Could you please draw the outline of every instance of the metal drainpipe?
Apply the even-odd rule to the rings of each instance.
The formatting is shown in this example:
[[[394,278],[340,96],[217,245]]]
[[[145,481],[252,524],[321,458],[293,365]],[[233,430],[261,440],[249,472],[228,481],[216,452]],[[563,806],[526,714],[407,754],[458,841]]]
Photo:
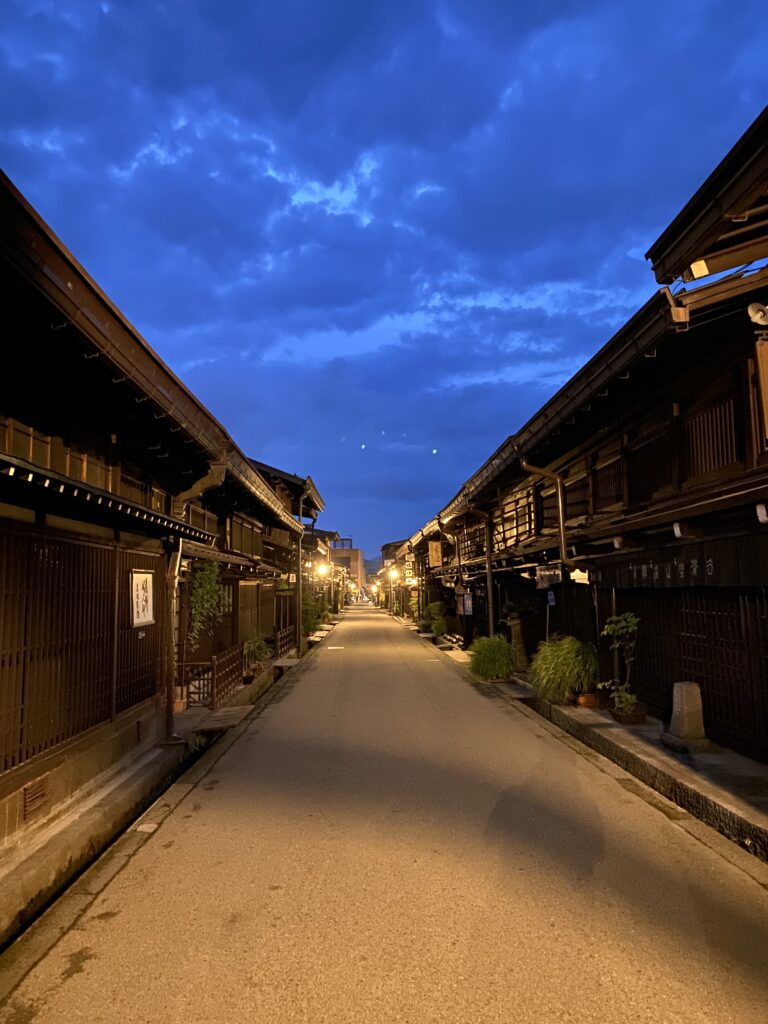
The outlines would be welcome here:
[[[492,534],[491,519],[489,515],[485,513],[485,545],[486,567],[487,606],[488,622],[488,634],[490,638],[494,635],[495,617],[494,587],[492,567]]]
[[[302,546],[303,536],[303,529],[298,538],[298,563],[297,580],[296,603],[296,642],[297,656],[301,657],[302,641],[302,629],[303,595],[302,591],[303,581],[303,550]],[[303,517],[303,503],[309,492],[305,490],[301,495],[299,501],[298,518],[300,525]]]
[[[562,477],[555,472],[531,465],[525,458],[520,456],[520,464],[522,469],[534,475],[538,475],[555,482],[557,489],[560,560],[564,565],[571,569],[579,568],[576,564],[567,554],[566,548],[565,517],[565,505],[564,486]]]
[[[175,672],[175,661],[174,634],[177,603],[179,573],[182,553],[182,539],[178,540],[178,548],[171,553],[166,578],[166,650],[165,654],[166,674],[165,743],[178,743],[182,741],[174,732]]]
[[[485,561],[486,575],[487,611],[488,636],[494,636],[495,618],[495,610],[493,574],[492,569],[492,535],[491,518],[489,514],[472,506],[471,511],[475,514],[480,516],[484,519]]]

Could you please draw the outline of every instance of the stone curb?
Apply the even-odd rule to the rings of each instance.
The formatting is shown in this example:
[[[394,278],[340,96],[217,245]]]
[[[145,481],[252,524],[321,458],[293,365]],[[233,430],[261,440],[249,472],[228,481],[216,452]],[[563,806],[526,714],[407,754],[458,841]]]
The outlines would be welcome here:
[[[135,776],[115,788],[8,873],[3,879],[4,897],[0,914],[0,950],[25,927],[139,815],[170,786],[196,754],[186,746],[166,748],[149,768],[135,772]]]
[[[673,774],[661,765],[630,750],[583,722],[576,720],[565,708],[531,696],[527,698],[509,698],[511,702],[527,707],[585,745],[608,759],[658,793],[764,862],[768,862],[768,829],[752,821]]]

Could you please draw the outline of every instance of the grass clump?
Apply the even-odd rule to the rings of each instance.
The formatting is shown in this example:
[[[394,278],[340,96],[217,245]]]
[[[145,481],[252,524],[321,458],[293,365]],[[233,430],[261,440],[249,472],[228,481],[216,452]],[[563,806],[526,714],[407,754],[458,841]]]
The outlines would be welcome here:
[[[598,656],[594,645],[583,642],[572,636],[554,636],[540,644],[530,664],[529,679],[537,695],[555,704],[564,703],[570,692],[580,693],[595,692],[599,678]]]
[[[470,667],[472,674],[483,680],[507,679],[515,669],[515,656],[513,648],[503,636],[496,635],[492,637],[480,637],[473,642],[469,650],[471,656]]]

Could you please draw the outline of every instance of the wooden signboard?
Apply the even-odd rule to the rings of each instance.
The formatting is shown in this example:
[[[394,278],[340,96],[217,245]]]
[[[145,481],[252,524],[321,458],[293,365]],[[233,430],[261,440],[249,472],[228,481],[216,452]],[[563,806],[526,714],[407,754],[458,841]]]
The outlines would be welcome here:
[[[430,541],[428,547],[429,566],[432,568],[441,567],[443,563],[442,546],[443,548],[442,541]]]

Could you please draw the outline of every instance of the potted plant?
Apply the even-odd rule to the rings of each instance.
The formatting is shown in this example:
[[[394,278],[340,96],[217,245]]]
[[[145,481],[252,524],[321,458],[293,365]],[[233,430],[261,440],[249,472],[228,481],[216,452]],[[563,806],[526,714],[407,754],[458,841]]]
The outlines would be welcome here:
[[[485,681],[498,680],[507,680],[515,669],[515,658],[513,648],[503,636],[497,635],[491,637],[478,637],[469,648],[470,658],[470,671],[477,677]]]
[[[566,703],[570,695],[589,694],[594,695],[599,680],[597,653],[593,644],[581,641],[572,636],[553,635],[549,640],[541,642],[531,662],[528,677],[537,695],[555,704]]]
[[[611,651],[618,651],[624,665],[624,678],[620,680],[612,680],[598,684],[601,689],[608,689],[613,700],[613,706],[609,709],[614,718],[624,724],[642,724],[646,716],[646,707],[630,689],[630,679],[640,619],[633,612],[626,612],[621,615],[608,617],[601,635],[609,639]]]

